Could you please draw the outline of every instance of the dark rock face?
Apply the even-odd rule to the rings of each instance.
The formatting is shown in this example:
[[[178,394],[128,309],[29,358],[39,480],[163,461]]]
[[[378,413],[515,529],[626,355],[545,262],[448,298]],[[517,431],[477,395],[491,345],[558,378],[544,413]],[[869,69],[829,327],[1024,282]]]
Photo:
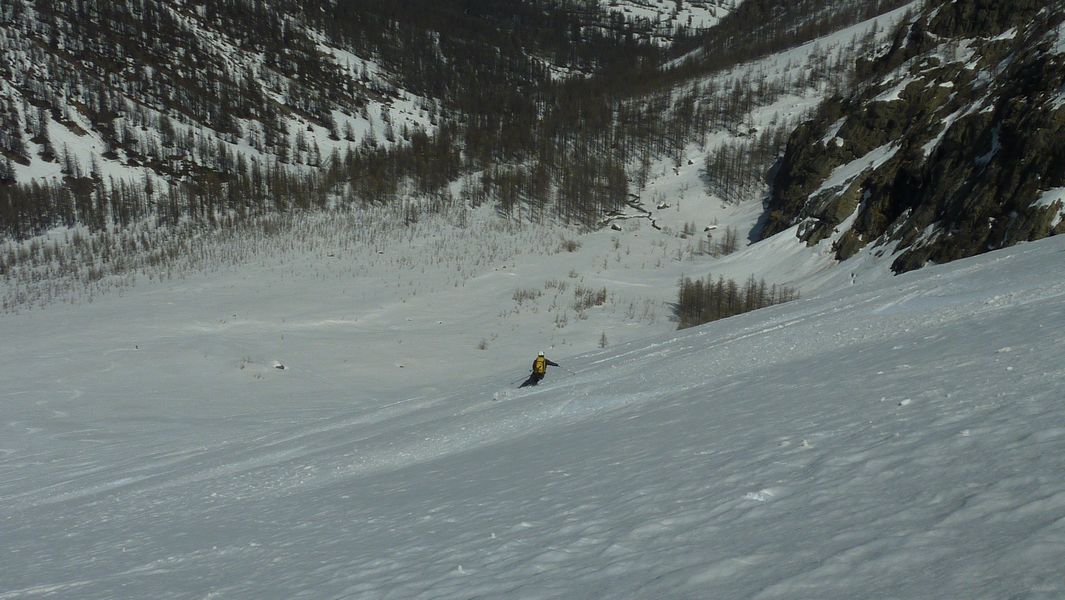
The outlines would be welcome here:
[[[797,235],[811,245],[831,237],[836,256],[843,261],[871,243],[881,247],[895,242],[893,270],[901,272],[1063,232],[1061,202],[1039,202],[1045,191],[1065,187],[1065,7],[1027,0],[954,0],[932,3],[895,40],[889,52],[863,68],[864,82],[852,96],[827,102],[816,117],[793,133],[771,189],[764,238],[797,225]]]

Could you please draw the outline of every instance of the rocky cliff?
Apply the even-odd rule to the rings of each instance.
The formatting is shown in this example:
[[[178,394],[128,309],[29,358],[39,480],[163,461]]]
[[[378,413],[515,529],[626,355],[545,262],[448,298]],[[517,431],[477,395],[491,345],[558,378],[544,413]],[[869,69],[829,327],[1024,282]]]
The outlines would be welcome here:
[[[1037,0],[933,0],[903,26],[881,55],[858,65],[858,82],[852,95],[826,102],[816,117],[795,131],[773,179],[763,238],[794,227],[796,235],[810,245],[831,238],[837,258],[844,260],[870,244],[894,255],[893,270],[902,272],[1064,232],[1065,174],[1065,5]]]

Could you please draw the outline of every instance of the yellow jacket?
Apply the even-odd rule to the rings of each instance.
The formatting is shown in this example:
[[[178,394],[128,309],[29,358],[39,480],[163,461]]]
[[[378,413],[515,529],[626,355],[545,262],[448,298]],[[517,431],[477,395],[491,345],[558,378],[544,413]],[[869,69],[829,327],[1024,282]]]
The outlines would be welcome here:
[[[543,356],[539,356],[533,361],[532,372],[539,375],[544,375],[548,365],[555,366],[560,366]]]

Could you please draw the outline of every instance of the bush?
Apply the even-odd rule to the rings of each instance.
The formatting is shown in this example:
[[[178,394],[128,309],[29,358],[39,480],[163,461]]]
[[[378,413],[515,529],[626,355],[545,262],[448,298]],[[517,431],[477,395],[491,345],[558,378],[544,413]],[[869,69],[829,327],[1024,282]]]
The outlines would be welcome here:
[[[581,245],[578,241],[574,240],[567,240],[562,241],[560,245],[560,250],[572,253],[577,251]]]
[[[528,301],[534,300],[540,297],[542,293],[539,289],[526,288],[515,290],[512,297],[519,304]]]
[[[578,285],[575,291],[575,297],[574,308],[578,313],[591,307],[605,304],[607,295],[607,291],[605,287],[598,290],[588,288]]]

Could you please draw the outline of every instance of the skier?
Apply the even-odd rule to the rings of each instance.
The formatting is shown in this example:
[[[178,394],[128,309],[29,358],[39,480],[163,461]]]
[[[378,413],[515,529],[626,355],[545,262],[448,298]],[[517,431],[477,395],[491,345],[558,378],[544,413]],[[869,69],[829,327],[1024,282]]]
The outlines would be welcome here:
[[[561,366],[556,363],[546,358],[544,352],[540,351],[537,356],[532,365],[532,371],[528,379],[523,382],[519,387],[534,386],[538,384],[544,377],[548,366]]]

